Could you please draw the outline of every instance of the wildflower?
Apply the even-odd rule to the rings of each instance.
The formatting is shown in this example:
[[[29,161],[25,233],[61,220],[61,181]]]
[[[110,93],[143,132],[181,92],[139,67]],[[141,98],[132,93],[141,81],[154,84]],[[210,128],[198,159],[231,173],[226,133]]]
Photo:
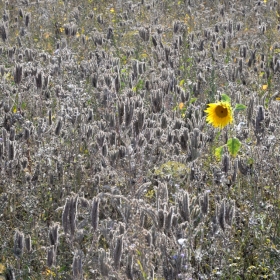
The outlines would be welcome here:
[[[223,128],[230,123],[234,122],[233,121],[232,109],[229,103],[227,102],[220,101],[220,102],[208,104],[208,108],[204,111],[208,114],[206,120],[206,121],[215,127],[222,128]]]
[[[182,102],[180,103],[179,104],[179,108],[181,111],[184,107],[184,103]]]

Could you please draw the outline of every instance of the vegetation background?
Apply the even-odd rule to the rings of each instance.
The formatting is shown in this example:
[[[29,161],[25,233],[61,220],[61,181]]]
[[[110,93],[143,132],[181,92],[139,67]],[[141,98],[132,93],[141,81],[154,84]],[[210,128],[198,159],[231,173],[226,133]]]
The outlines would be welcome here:
[[[0,44],[0,121],[1,125],[0,154],[0,279],[280,279],[280,199],[279,195],[280,171],[279,137],[280,105],[279,83],[280,65],[280,2],[275,0],[253,1],[204,0],[172,1],[168,0],[96,1],[90,0],[72,1],[52,0],[46,1],[9,0],[1,1]],[[234,109],[234,124],[219,130],[206,123],[204,109],[211,103],[226,98]],[[242,145],[234,150],[227,143],[232,137]]]

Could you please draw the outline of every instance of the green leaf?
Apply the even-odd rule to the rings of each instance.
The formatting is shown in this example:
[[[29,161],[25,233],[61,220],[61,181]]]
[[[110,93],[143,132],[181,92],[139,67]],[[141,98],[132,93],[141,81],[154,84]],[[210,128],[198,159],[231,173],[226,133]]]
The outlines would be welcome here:
[[[240,104],[236,104],[235,109],[233,110],[238,111],[242,111],[246,109],[248,107],[246,105]]]
[[[221,101],[229,103],[231,102],[231,98],[227,95],[225,94],[221,94]]]
[[[195,103],[197,99],[198,98],[191,98],[189,102],[191,104]]]
[[[215,149],[215,156],[218,161],[222,160],[221,159],[221,157],[223,153],[223,146],[221,146]]]
[[[241,145],[240,141],[236,138],[232,138],[227,141],[227,146],[229,151],[231,155],[235,157],[237,154],[241,146]]]
[[[27,105],[27,103],[26,102],[22,102],[21,105],[21,109],[24,110],[26,109]]]

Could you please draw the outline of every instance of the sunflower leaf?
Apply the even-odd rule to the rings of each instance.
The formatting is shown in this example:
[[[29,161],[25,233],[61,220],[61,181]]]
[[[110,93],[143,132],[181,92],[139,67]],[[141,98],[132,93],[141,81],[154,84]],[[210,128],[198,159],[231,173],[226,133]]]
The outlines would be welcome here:
[[[221,101],[229,103],[231,102],[231,98],[227,95],[225,94],[221,94]]]
[[[241,145],[240,141],[236,138],[230,138],[227,142],[227,146],[229,151],[231,155],[235,157],[237,154],[241,146]]]
[[[221,157],[223,153],[223,148],[225,147],[221,146],[215,149],[215,156],[218,161],[222,160],[221,159]]]
[[[248,107],[246,105],[240,104],[236,104],[235,109],[233,110],[238,111],[242,111],[246,109]]]

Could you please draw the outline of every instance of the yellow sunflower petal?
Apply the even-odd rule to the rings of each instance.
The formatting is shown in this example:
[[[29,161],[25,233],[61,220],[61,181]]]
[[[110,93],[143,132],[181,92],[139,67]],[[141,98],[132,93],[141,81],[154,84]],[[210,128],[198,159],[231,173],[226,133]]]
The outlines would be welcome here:
[[[213,126],[219,128],[223,128],[229,124],[233,122],[233,118],[232,109],[229,103],[220,101],[222,102],[212,103],[208,104],[208,108],[204,111],[208,114],[207,115],[206,121]]]

